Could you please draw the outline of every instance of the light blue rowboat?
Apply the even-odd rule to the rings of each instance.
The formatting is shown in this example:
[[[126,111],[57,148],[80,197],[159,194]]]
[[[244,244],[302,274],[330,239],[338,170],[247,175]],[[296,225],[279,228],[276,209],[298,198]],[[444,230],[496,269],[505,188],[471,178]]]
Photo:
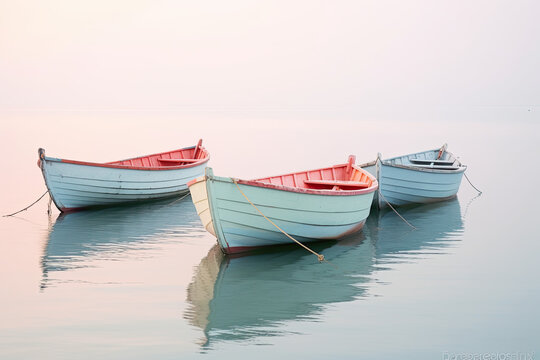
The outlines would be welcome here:
[[[42,171],[46,185],[53,201],[59,210],[64,212],[99,206],[111,206],[124,203],[150,200],[178,196],[188,192],[187,183],[191,180],[204,174],[204,170],[209,159],[209,155],[199,141],[198,145],[177,150],[108,163],[94,163],[47,157],[44,149],[39,149],[39,156],[38,165]]]
[[[336,239],[360,230],[369,214],[373,196],[377,188],[377,181],[372,175],[356,166],[350,160],[349,164],[337,165],[332,167],[254,180],[239,180],[231,178],[214,176],[211,168],[207,168],[205,176],[196,179],[188,184],[198,213],[206,230],[217,237],[218,244],[225,253],[238,253],[262,246],[288,244],[293,242],[259,213],[253,204],[270,220],[297,240],[303,242],[327,239]]]
[[[380,207],[386,206],[387,202],[393,205],[422,204],[446,200],[455,197],[459,189],[464,172],[467,167],[460,162],[454,155],[446,150],[446,144],[440,148],[382,160],[380,153],[376,160],[360,166],[378,178],[379,184],[379,191],[375,196],[374,204]]]

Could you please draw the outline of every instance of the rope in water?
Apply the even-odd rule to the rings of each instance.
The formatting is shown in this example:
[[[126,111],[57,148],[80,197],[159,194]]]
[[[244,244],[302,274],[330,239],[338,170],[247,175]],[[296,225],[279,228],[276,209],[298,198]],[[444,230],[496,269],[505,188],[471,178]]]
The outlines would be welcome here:
[[[481,193],[478,193],[478,194],[468,201],[467,206],[466,204],[465,209],[462,215],[462,219],[465,219],[467,215],[470,205],[479,197],[481,196]]]
[[[34,205],[42,199],[48,192],[48,189],[44,194],[40,196],[37,200],[28,206],[16,212],[10,214],[4,215],[2,216],[4,217],[8,217],[13,216],[19,213],[28,209]],[[172,203],[165,205],[168,206],[172,205],[182,200],[191,194],[188,191],[188,193],[172,202]],[[51,210],[50,209],[50,202],[49,200],[49,205],[48,212],[50,215]]]
[[[172,206],[173,205],[182,200],[191,194],[190,193],[189,190],[186,194],[170,203],[165,205],[164,207]]]
[[[28,206],[18,211],[11,214],[5,215],[2,216],[4,217],[9,217],[17,214],[28,209],[34,205],[42,199],[48,192],[48,190],[42,195],[41,195],[38,199]]]
[[[471,181],[469,179],[466,173],[463,173],[465,177],[471,186],[477,191],[478,191],[479,194],[482,194],[482,191],[481,191],[473,185]]]
[[[319,254],[300,242],[291,236],[283,230],[270,219],[263,214],[257,207],[245,194],[241,189],[237,183],[237,179],[233,179],[233,181],[240,192],[244,197],[259,213],[261,215],[274,226],[290,239],[292,240],[305,249],[318,257],[319,262],[321,262],[325,261],[324,255],[320,254]]]
[[[401,215],[398,212],[386,199],[382,194],[379,187],[378,192],[379,196],[383,199],[388,206],[402,219],[406,224],[412,228],[412,229],[416,230],[418,229],[411,224]],[[379,152],[375,161],[376,165],[378,162],[382,162],[381,156]]]
[[[379,190],[378,192],[379,194],[386,203],[407,225],[409,225],[412,229],[416,230],[418,229],[411,224],[401,215],[398,212],[385,198],[382,194],[383,193]]]

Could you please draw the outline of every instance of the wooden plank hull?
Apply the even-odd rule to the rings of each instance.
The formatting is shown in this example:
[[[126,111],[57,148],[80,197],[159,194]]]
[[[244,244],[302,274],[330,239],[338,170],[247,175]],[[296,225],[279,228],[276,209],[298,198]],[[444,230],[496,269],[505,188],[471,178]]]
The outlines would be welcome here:
[[[53,158],[44,156],[44,151],[40,149],[40,159],[38,163],[42,171],[46,185],[53,200],[58,209],[63,212],[101,206],[112,206],[124,203],[152,200],[182,195],[188,192],[187,182],[204,174],[208,157],[204,148],[200,148],[201,159],[197,159],[195,164],[183,164],[172,166],[135,166],[125,165],[121,162],[134,162],[138,159],[105,164],[89,163]],[[194,147],[178,150],[193,153]],[[155,157],[160,155],[151,155]]]
[[[376,178],[378,179],[377,174],[377,162],[376,160],[371,162],[359,165],[362,169],[366,171]],[[375,192],[374,197],[372,203],[372,207],[377,208],[379,207],[379,200],[380,182],[379,184],[379,189]]]
[[[376,184],[372,189],[356,195],[345,196],[321,195],[310,193],[288,191],[239,183],[239,187],[261,212],[281,228],[299,241],[304,242],[329,239],[336,239],[360,230],[369,214]],[[257,211],[244,197],[231,178],[215,177],[208,168],[206,175],[189,184],[193,202],[206,229],[216,237],[221,248],[225,253],[237,253],[261,246],[289,244],[293,242],[261,215]]]
[[[381,205],[385,204],[384,199],[394,205],[400,205],[429,203],[446,200],[456,196],[460,186],[464,171],[443,173],[445,172],[429,172],[408,168],[396,167],[380,164],[379,175],[380,190],[385,199],[379,197],[379,201]]]
[[[376,200],[380,208],[386,206],[386,202],[395,205],[422,204],[446,200],[455,197],[459,189],[466,166],[462,164],[452,153],[446,151],[446,145],[443,148],[405,155],[385,160],[377,159],[375,167],[369,166],[364,169],[377,177],[379,184],[379,193]],[[445,161],[449,166],[441,166],[436,163]],[[430,165],[418,165],[419,162]]]
[[[131,170],[114,168],[96,167],[58,162],[43,159],[43,173],[52,198],[59,210],[66,211],[97,206],[116,205],[122,203],[157,199],[185,194],[188,190],[187,182],[204,173],[205,164],[185,169],[156,171],[146,170]]]

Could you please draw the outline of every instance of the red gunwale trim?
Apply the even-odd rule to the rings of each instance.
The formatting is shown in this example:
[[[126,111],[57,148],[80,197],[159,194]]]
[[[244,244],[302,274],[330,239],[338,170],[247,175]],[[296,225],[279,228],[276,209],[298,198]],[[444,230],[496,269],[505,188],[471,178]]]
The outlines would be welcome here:
[[[239,184],[251,186],[267,188],[279,190],[284,191],[301,193],[322,195],[341,196],[351,196],[365,194],[373,192],[378,189],[378,183],[376,180],[372,180],[373,182],[372,186],[368,188],[359,190],[323,190],[302,188],[271,184],[252,180],[248,180],[236,179]],[[364,172],[366,171],[357,166],[353,164],[353,168],[354,168],[360,171]]]
[[[100,163],[96,163],[79,161],[74,160],[60,159],[62,163],[67,163],[79,165],[91,166],[98,167],[115,168],[129,170],[143,170],[154,171],[171,170],[188,168],[200,165],[205,163],[209,161],[209,156],[206,158],[200,160],[202,161],[195,163],[177,166],[170,166],[148,167],[133,166],[117,165],[112,165]],[[46,160],[53,161],[55,160],[45,158]]]
[[[50,161],[59,161],[64,163],[68,163],[78,165],[112,168],[122,169],[129,170],[138,170],[157,171],[170,170],[183,169],[198,166],[205,163],[209,161],[210,155],[203,146],[199,148],[204,151],[206,157],[201,159],[197,162],[189,164],[174,166],[143,167],[141,166],[115,165],[108,163],[97,163],[81,161],[65,159],[58,159],[45,157],[45,160]],[[158,155],[162,154],[160,153],[156,154],[141,156],[133,159]],[[186,148],[183,149],[174,150],[172,151],[176,151],[185,150]],[[130,158],[125,160],[131,160]]]
[[[203,181],[203,179],[200,179],[197,178],[193,179],[188,182],[187,181],[187,186],[189,187],[198,182]]]

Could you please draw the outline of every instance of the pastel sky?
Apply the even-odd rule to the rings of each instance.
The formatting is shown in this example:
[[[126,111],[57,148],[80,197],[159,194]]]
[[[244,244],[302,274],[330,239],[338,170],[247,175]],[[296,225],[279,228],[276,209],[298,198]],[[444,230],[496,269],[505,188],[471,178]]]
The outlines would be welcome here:
[[[105,1],[39,0],[17,1],[0,0],[0,109],[169,109],[188,107],[344,107],[359,108],[373,106],[538,106],[540,102],[540,4],[534,1],[257,1]]]

